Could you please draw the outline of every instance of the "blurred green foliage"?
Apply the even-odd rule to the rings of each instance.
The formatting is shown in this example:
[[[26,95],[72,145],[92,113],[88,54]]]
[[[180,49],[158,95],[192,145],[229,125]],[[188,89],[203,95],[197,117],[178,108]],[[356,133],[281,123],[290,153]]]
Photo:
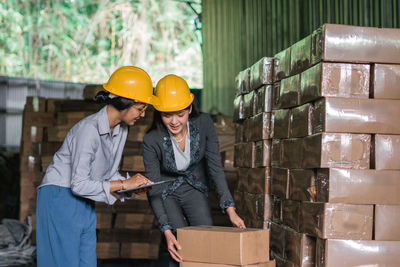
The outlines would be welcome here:
[[[74,0],[64,1],[36,0],[32,1],[18,0],[6,0],[0,2],[0,75],[29,77],[39,79],[91,83],[101,83],[106,82],[110,74],[117,68],[124,65],[135,65],[147,70],[155,83],[163,76],[172,73],[183,76],[192,88],[202,88],[203,79],[201,41],[195,36],[201,36],[195,29],[196,14],[184,1],[162,0]],[[201,8],[200,4],[194,4],[197,10]]]

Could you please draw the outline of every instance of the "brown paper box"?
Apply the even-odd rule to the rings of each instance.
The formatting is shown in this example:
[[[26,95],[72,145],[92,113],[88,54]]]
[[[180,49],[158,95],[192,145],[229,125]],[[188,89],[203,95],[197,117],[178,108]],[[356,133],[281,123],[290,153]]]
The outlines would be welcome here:
[[[246,219],[253,221],[256,220],[263,220],[264,218],[264,212],[265,212],[264,208],[265,200],[265,195],[263,194],[250,194],[246,192],[245,191],[243,195],[244,197],[244,207],[246,211]]]
[[[282,201],[277,197],[273,196],[272,201],[272,221],[276,223],[282,223]]]
[[[274,56],[275,60],[274,61],[275,66],[274,67],[274,81],[278,81],[284,78],[289,76],[290,70],[291,51],[291,47],[288,48],[280,52]]]
[[[270,247],[274,254],[284,258],[284,255],[286,243],[285,241],[286,227],[280,224],[274,223],[276,222],[271,222],[270,227],[270,237],[271,235],[270,243]]]
[[[255,143],[254,160],[254,167],[258,168],[259,167],[267,167],[271,166],[270,158],[271,150],[271,140],[262,140]]]
[[[380,99],[400,99],[400,65],[382,64],[374,64],[372,72],[372,80],[371,84],[372,86],[373,98]]]
[[[400,229],[399,225],[400,217],[400,205],[395,206],[391,205],[375,205],[375,219],[374,228],[375,240],[388,241],[400,241]]]
[[[243,230],[237,228],[227,227],[203,226],[198,226],[194,227],[186,227],[177,229],[178,237],[178,241],[182,247],[181,254],[186,261],[240,265],[252,264],[269,261],[269,230],[253,229],[250,228]]]
[[[250,88],[253,90],[258,88],[265,84],[272,84],[273,78],[273,72],[274,58],[268,57],[263,57],[258,61],[250,67]]]
[[[287,108],[294,107],[298,105],[299,105],[300,79],[300,74],[286,78],[281,81],[280,92],[280,107],[283,108]]]
[[[272,85],[265,85],[255,91],[255,94],[258,96],[254,98],[255,100],[254,104],[255,108],[255,114],[257,114],[263,112],[271,112],[272,110]]]
[[[244,153],[245,143],[239,143],[234,145],[234,167],[244,167]]]
[[[121,243],[121,258],[136,259],[158,259],[159,249],[159,244],[157,243]]]
[[[371,136],[363,134],[328,133],[323,133],[305,137],[303,140],[303,164],[302,168],[338,168],[361,169],[368,169],[370,164],[370,152]]]
[[[262,168],[256,168],[248,169],[248,187],[247,189],[249,193],[254,194],[270,194],[271,172],[271,171],[270,167],[264,167]]]
[[[286,228],[285,235],[285,258],[292,262],[297,266],[304,267],[315,267],[315,257],[316,239],[303,233],[299,233],[291,229]]]
[[[362,133],[393,134],[400,134],[400,126],[393,117],[400,117],[400,100],[374,99],[357,99],[335,98],[326,98],[317,102],[314,107],[312,127],[313,129],[313,133],[326,132],[339,132]]]
[[[252,117],[245,119],[242,124],[244,128],[243,136],[244,142],[247,142],[252,141],[252,138],[254,134],[254,130],[255,131],[259,129],[255,128],[252,127],[253,121]]]
[[[150,214],[134,213],[118,213],[116,215],[114,228],[135,229],[149,230],[152,229],[155,221],[155,219],[154,215]]]
[[[283,224],[284,224],[299,232],[300,228],[300,201],[295,201],[289,200],[285,199],[287,200],[283,200],[282,206],[282,210],[283,214],[282,213]]]
[[[301,74],[300,91],[300,103],[303,104],[317,99],[321,97],[335,97],[358,98],[369,98],[370,66],[367,64],[358,64],[336,63],[322,62],[307,70]]]
[[[121,170],[125,171],[144,172],[145,170],[143,160],[143,156],[139,155],[124,155],[122,161],[122,166]]]
[[[256,115],[249,119],[250,123],[249,128],[244,128],[246,129],[245,131],[251,132],[250,136],[250,140],[252,141],[256,141],[268,139],[271,139],[273,134],[271,124],[271,113],[258,113],[260,114]]]
[[[281,162],[281,140],[279,139],[272,139],[271,150],[271,166],[278,167],[280,166]]]
[[[299,73],[306,69],[310,66],[311,60],[311,45],[312,35],[309,35],[291,46],[291,60],[290,75],[294,75]]]
[[[313,170],[307,169],[291,169],[289,177],[289,199],[293,200],[304,201],[313,201],[315,198],[315,174]]]
[[[272,215],[273,209],[272,205],[273,201],[273,198],[271,194],[265,194],[264,197],[265,202],[264,203],[264,211],[263,220],[263,224],[267,221],[271,221],[272,219]],[[263,229],[267,229],[267,227],[263,226]]]
[[[233,105],[233,122],[239,122],[239,121],[244,119],[244,96],[242,95],[240,95],[235,97]]]
[[[237,190],[238,190],[242,192],[247,192],[249,187],[249,173],[251,169],[249,168],[238,168],[238,185]]]
[[[327,239],[331,238],[338,239],[349,239],[372,240],[373,211],[373,205],[357,205],[337,203],[304,202],[303,202],[301,203],[301,219],[300,232],[306,233],[320,238]]]
[[[289,190],[288,186],[289,184],[289,170],[285,168],[280,168],[272,167],[271,172],[271,194],[283,198],[281,199],[286,199],[288,198]]]
[[[102,259],[108,259],[115,258],[119,258],[120,254],[120,243],[116,242],[97,242],[96,245],[96,254],[97,258]]]
[[[290,109],[279,109],[274,112],[273,119],[273,138],[278,139],[288,138],[289,136],[290,115]]]
[[[249,142],[244,144],[244,152],[243,156],[244,158],[243,167],[252,168],[256,167],[255,166],[255,143],[253,142]]]
[[[376,266],[395,267],[400,266],[400,259],[398,255],[400,255],[400,242],[396,241],[352,240],[325,240],[317,239],[316,256],[316,267],[335,267],[372,266]]]
[[[276,262],[276,266],[279,267],[295,267],[297,266],[293,263],[274,254],[273,257],[274,258]]]
[[[392,170],[362,170],[340,169],[333,168],[329,169],[321,169],[317,171],[317,201],[322,202],[360,204],[377,204],[400,205],[400,171]]]
[[[254,106],[254,91],[251,91],[251,92],[244,95],[243,109],[244,119],[251,117],[253,115],[254,111],[253,112]]]
[[[235,143],[240,143],[244,141],[244,131],[245,133],[244,129],[245,129],[243,125],[244,124],[236,124],[235,135]]]
[[[280,96],[280,92],[281,82],[279,81],[280,82],[275,82],[272,86],[272,108],[273,110],[280,109],[281,107]]]
[[[400,41],[400,29],[386,28],[364,27],[346,25],[330,24],[325,24],[313,33],[312,56],[312,65],[320,61],[353,62],[363,62],[367,63],[371,62],[388,63],[400,63],[399,47],[398,44]]]
[[[250,89],[249,80],[250,72],[250,68],[248,68],[240,72],[239,73],[236,77],[235,79],[236,87],[236,95],[242,95],[248,93]]]
[[[97,221],[96,228],[97,229],[110,229],[112,226],[112,213],[104,213],[96,212]]]
[[[399,159],[400,155],[400,135],[381,135],[377,134],[375,137],[374,156],[374,160],[373,164],[375,165],[375,169],[380,170],[385,170],[383,169],[392,170],[400,170],[400,163]]]
[[[180,263],[180,267],[240,267],[236,265],[217,264],[211,263],[193,262],[189,262],[185,261]],[[246,265],[241,265],[241,267],[275,267],[275,261],[270,261],[268,262],[261,263]]]
[[[301,168],[303,159],[302,150],[303,143],[303,139],[301,138],[291,138],[289,139],[285,139],[281,140],[281,167],[290,168]]]
[[[304,137],[312,134],[312,129],[311,125],[312,119],[311,119],[313,107],[310,103],[294,108],[291,110],[290,119],[290,137]]]

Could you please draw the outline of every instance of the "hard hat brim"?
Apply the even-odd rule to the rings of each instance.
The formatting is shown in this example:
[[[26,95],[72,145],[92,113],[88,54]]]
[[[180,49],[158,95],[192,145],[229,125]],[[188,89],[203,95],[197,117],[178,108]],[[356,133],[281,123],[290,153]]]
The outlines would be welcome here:
[[[179,105],[165,107],[161,102],[159,98],[156,99],[153,105],[156,110],[162,112],[173,112],[180,111],[185,109],[191,105],[194,99],[194,94],[192,93],[190,93],[188,100],[183,102],[179,103]]]

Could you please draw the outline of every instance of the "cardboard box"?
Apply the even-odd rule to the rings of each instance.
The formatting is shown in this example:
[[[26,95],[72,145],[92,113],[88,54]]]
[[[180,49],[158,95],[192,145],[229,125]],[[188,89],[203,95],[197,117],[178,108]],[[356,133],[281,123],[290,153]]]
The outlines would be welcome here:
[[[263,167],[261,168],[256,168],[248,169],[248,186],[247,190],[249,193],[256,194],[270,194],[271,175],[271,171],[270,167]]]
[[[250,194],[246,192],[245,191],[243,195],[244,197],[244,207],[246,211],[246,219],[252,221],[257,220],[261,220],[264,218],[264,214],[265,194]]]
[[[256,167],[255,166],[255,143],[253,142],[249,142],[244,144],[244,151],[243,156],[244,162],[243,167],[252,168]]]
[[[290,75],[294,75],[299,73],[305,70],[310,66],[311,60],[311,43],[312,37],[313,36],[309,35],[291,46],[291,58]]]
[[[289,194],[289,186],[288,188],[289,182],[289,170],[285,168],[281,168],[273,167],[271,169],[271,193],[276,196],[280,197],[283,199],[287,199]]]
[[[238,95],[240,96],[236,96],[233,103],[233,122],[239,122],[239,121],[244,119],[244,96],[242,95]]]
[[[278,197],[273,196],[272,201],[272,221],[276,223],[282,223],[282,202],[280,198]]]
[[[395,206],[393,205],[375,205],[375,213],[374,230],[375,240],[386,241],[400,241],[400,230],[399,226],[400,216],[400,205]]]
[[[400,116],[400,100],[374,99],[357,99],[335,98],[325,98],[315,103],[314,108],[312,125],[313,133],[326,132],[372,133],[383,134],[400,134],[400,125],[392,118]]]
[[[235,79],[236,87],[236,95],[242,95],[247,93],[250,92],[249,78],[250,74],[250,68],[248,68],[244,70],[240,72],[239,72]]]
[[[124,155],[122,161],[122,165],[121,170],[125,171],[144,172],[145,170],[143,159],[143,156],[141,155]]]
[[[255,95],[256,94],[254,106],[255,106],[256,114],[263,112],[271,112],[272,110],[272,85],[265,85],[255,91]]]
[[[377,204],[400,205],[400,171],[396,170],[362,170],[342,169],[333,168],[329,169],[320,169],[317,171],[316,188],[316,197],[318,202],[342,203],[357,204]]]
[[[309,103],[300,106],[292,109],[290,113],[290,127],[289,134],[291,138],[296,137],[304,137],[312,134],[312,126],[311,128],[313,106]]]
[[[116,242],[97,242],[96,245],[96,255],[98,259],[104,259],[119,258],[120,254],[120,243]]]
[[[290,117],[290,109],[280,109],[273,112],[273,138],[278,139],[288,138],[289,137]]]
[[[270,194],[265,194],[264,197],[265,202],[264,203],[264,209],[263,224],[267,221],[271,221],[272,219],[272,215],[273,209],[272,205],[273,201],[273,196]],[[266,229],[268,228],[264,226],[261,228]]]
[[[277,255],[283,258],[284,258],[285,247],[286,245],[285,239],[285,235],[286,231],[284,230],[288,227],[283,226],[285,225],[278,224],[274,222],[270,222],[270,237],[271,235],[270,243],[270,247],[271,251],[273,251],[274,256]]]
[[[276,266],[279,267],[295,267],[297,266],[293,263],[274,254],[273,253],[273,258],[274,258],[276,262]]]
[[[271,166],[278,167],[280,166],[281,162],[281,157],[282,159],[281,153],[282,149],[281,148],[281,140],[279,139],[272,139],[271,150]]]
[[[363,62],[368,63],[372,62],[385,63],[400,63],[400,59],[398,43],[400,42],[400,29],[388,28],[364,27],[346,25],[330,24],[325,24],[318,29],[313,33],[312,56],[312,65],[322,60],[323,61],[348,62]]]
[[[274,81],[278,81],[289,76],[290,75],[291,47],[288,48],[274,55],[275,60],[274,61]]]
[[[273,110],[280,109],[281,107],[280,96],[280,92],[281,82],[279,81],[280,82],[275,82],[272,86],[272,108]]]
[[[400,99],[400,65],[386,64],[372,64],[372,83],[371,81],[372,88],[372,92],[373,98],[380,99]]]
[[[245,119],[242,124],[244,128],[243,138],[244,142],[247,142],[252,141],[252,137],[254,134],[253,132],[258,129],[253,129],[252,125],[252,121],[253,121],[252,117]]]
[[[293,200],[302,201],[314,201],[316,197],[315,182],[315,172],[311,169],[291,169],[289,176],[289,199]]]
[[[254,166],[255,168],[262,167],[267,167],[271,166],[270,158],[271,150],[271,140],[262,140],[255,143],[254,158]]]
[[[357,98],[369,98],[370,66],[367,64],[358,64],[336,63],[322,62],[305,71],[301,74],[300,91],[300,103],[302,104],[313,101],[321,97],[334,97]]]
[[[336,239],[349,239],[372,240],[373,219],[373,205],[357,205],[337,203],[304,202],[303,202],[301,204],[301,219],[300,232],[306,233],[320,238],[327,239],[331,238]]]
[[[149,230],[153,228],[154,228],[155,223],[155,219],[154,215],[150,214],[134,213],[117,213],[115,219],[115,223],[114,228],[133,229]]]
[[[178,240],[182,248],[181,253],[182,257],[187,261],[239,265],[252,264],[269,261],[269,230],[255,229],[250,228],[242,230],[237,228],[208,226],[197,226],[195,227],[186,227],[177,229]]]
[[[241,191],[242,192],[246,192],[248,191],[249,183],[249,171],[252,169],[248,168],[238,168],[238,183],[237,190]]]
[[[240,267],[236,265],[217,264],[211,263],[193,262],[189,262],[185,261],[181,263],[180,262],[180,267]],[[261,263],[246,265],[241,265],[241,267],[275,267],[275,261],[270,261],[268,262]]]
[[[244,129],[245,129],[243,125],[244,124],[236,124],[235,135],[235,143],[239,143],[244,142],[244,131],[245,133]]]
[[[130,259],[158,259],[159,251],[159,244],[157,243],[121,243],[121,258]]]
[[[284,200],[283,199],[282,208],[282,216],[283,224],[284,224],[299,232],[300,228],[300,206],[301,202],[299,201],[286,200],[288,199]]]
[[[298,105],[299,105],[300,98],[299,100],[300,85],[300,74],[286,78],[281,81],[280,92],[280,108],[287,108],[294,107]]]
[[[250,123],[249,128],[245,127],[246,131],[244,132],[249,132],[250,134],[250,140],[252,141],[256,141],[268,139],[271,139],[273,134],[271,124],[271,113],[258,113],[260,114],[254,116],[250,119]]]
[[[243,115],[244,119],[248,118],[252,116],[254,112],[253,113],[254,106],[253,108],[254,102],[254,91],[251,91],[251,92],[244,95],[243,110]]]
[[[303,140],[303,164],[302,168],[337,168],[360,169],[369,169],[370,163],[370,154],[371,136],[364,134],[327,133],[323,133],[305,137]]]
[[[272,84],[273,80],[273,76],[274,58],[268,57],[263,57],[258,61],[250,67],[250,88],[253,90],[257,89],[263,85],[270,84]]]
[[[304,267],[315,267],[315,259],[316,239],[312,237],[302,233],[297,232],[289,228],[285,228],[285,248],[284,252],[285,258],[292,262],[297,266]]]
[[[239,143],[234,145],[234,167],[244,167],[244,147],[245,143]]]
[[[400,135],[384,135],[376,134],[374,140],[374,153],[373,166],[378,170],[390,169],[393,170],[399,170],[400,168],[399,155],[400,157]]]
[[[380,266],[395,267],[400,266],[400,259],[398,255],[400,255],[400,242],[394,241],[344,240],[324,240],[318,239],[316,249],[316,267],[335,267],[372,266]]]
[[[303,139],[301,138],[291,138],[289,139],[285,139],[281,140],[281,167],[290,168],[301,168],[303,160],[302,148],[303,146]]]

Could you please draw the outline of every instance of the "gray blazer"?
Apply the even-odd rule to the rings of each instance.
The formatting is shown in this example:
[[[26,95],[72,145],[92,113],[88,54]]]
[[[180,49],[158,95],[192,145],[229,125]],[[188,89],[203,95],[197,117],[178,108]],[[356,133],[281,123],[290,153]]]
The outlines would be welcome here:
[[[144,136],[143,147],[143,157],[145,168],[145,175],[154,182],[170,179],[175,179],[174,182],[169,183],[158,186],[154,186],[152,190],[148,192],[148,197],[159,224],[160,230],[164,231],[172,228],[168,221],[168,216],[164,208],[163,201],[183,183],[186,182],[198,190],[207,195],[208,193],[210,184],[213,183],[220,200],[220,207],[224,212],[227,207],[236,206],[228,188],[221,160],[217,135],[213,122],[209,115],[203,113],[198,116],[189,119],[190,135],[190,164],[186,171],[178,171],[176,165],[172,144],[170,137],[166,128],[158,129],[154,129]]]

